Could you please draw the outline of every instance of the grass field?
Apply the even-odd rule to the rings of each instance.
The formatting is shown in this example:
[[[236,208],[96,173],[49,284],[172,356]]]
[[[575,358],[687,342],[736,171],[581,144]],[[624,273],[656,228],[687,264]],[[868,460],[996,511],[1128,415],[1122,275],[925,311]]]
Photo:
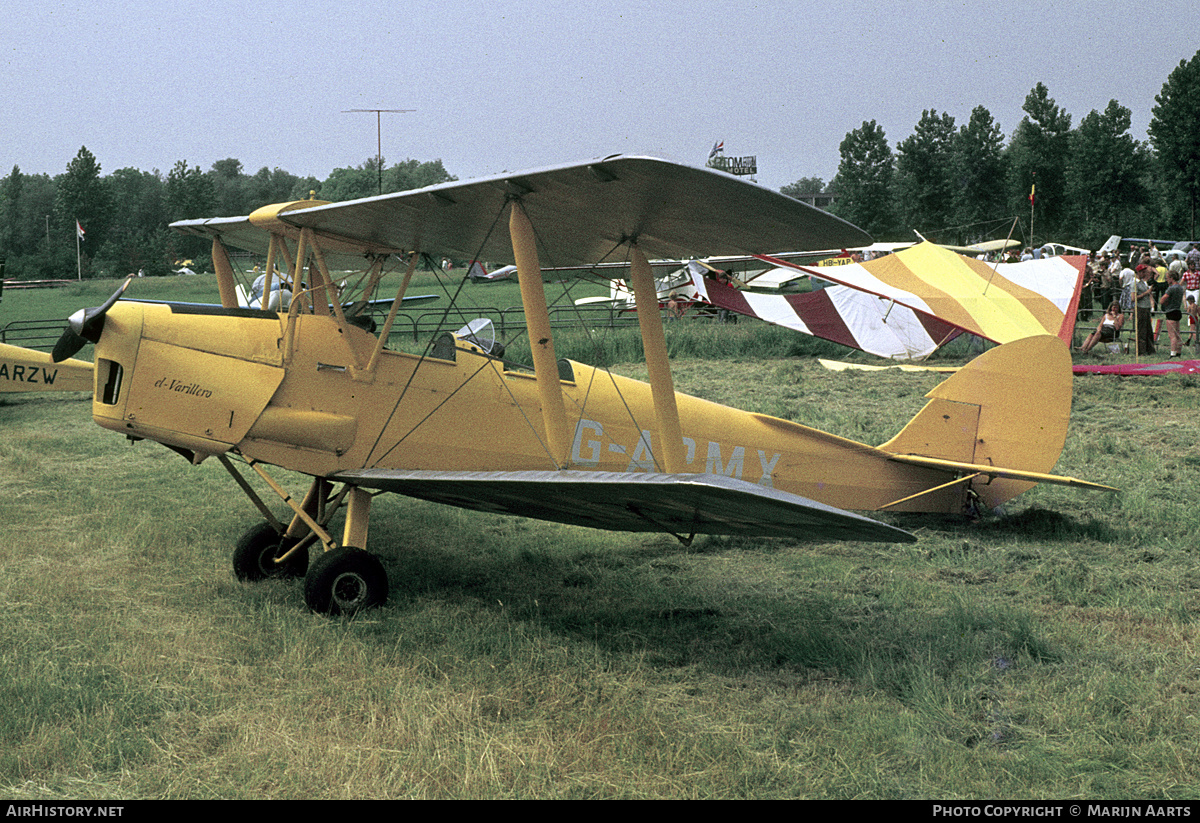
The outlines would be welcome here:
[[[393,580],[389,605],[347,621],[311,615],[296,583],[242,584],[230,572],[228,551],[258,515],[215,462],[194,466],[151,442],[131,444],[91,424],[89,402],[78,396],[0,399],[0,572],[0,795],[11,798],[980,798],[1182,799],[1200,796],[1197,531],[1200,500],[1200,395],[1194,377],[1076,379],[1071,434],[1056,471],[1121,487],[1119,496],[1039,486],[985,521],[891,516],[921,538],[910,546],[700,537],[689,549],[669,537],[615,534],[470,512],[388,496],[375,502],[371,541]],[[778,354],[789,338],[750,324],[699,329],[671,327],[678,389],[870,442],[884,441],[917,411],[937,376],[827,372],[808,356]],[[55,317],[105,298],[112,283],[38,293],[70,305],[31,307],[25,293],[6,292],[0,319],[22,310]],[[640,377],[641,364],[618,363],[613,370]],[[136,287],[178,288],[165,279]]]

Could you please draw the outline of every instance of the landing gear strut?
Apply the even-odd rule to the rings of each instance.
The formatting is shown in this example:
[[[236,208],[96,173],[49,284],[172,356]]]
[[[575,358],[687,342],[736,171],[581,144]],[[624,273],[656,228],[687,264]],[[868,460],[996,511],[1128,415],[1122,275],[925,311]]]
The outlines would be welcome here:
[[[255,581],[275,577],[305,577],[304,592],[307,605],[315,612],[330,614],[351,614],[386,602],[389,588],[386,572],[377,557],[355,546],[366,544],[371,494],[357,487],[346,485],[336,494],[332,494],[334,484],[324,478],[315,478],[302,502],[298,503],[270,478],[257,461],[249,460],[249,464],[294,512],[290,525],[284,526],[239,474],[226,456],[220,461],[267,519],[246,532],[239,541],[233,555],[234,573],[240,580]],[[332,517],[344,504],[346,512],[343,538],[339,546],[327,529]],[[325,550],[309,563],[308,546],[318,541]]]

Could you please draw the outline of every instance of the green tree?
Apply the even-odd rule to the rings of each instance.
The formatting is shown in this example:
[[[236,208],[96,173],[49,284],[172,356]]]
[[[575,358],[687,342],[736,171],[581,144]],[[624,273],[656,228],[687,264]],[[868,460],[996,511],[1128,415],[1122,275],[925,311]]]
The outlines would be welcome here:
[[[189,167],[186,161],[180,160],[174,166],[167,176],[165,192],[168,220],[194,219],[214,216],[215,197],[212,182],[198,167]]]
[[[18,253],[17,240],[20,226],[25,222],[20,211],[22,204],[23,181],[19,166],[14,165],[12,172],[0,182],[0,256]]]
[[[318,191],[320,199],[338,202],[372,196],[379,194],[380,178],[377,158],[369,158],[355,168],[336,168]],[[385,165],[382,176],[383,193],[411,190],[458,179],[446,172],[441,160],[421,162],[411,158],[390,167]]]
[[[263,206],[307,197],[307,191],[300,197],[295,196],[294,190],[299,178],[277,167],[273,169],[264,166],[246,181],[246,194],[244,206],[249,212]]]
[[[1111,234],[1128,233],[1137,212],[1146,203],[1147,193],[1142,180],[1146,171],[1144,154],[1130,134],[1131,112],[1112,99],[1102,114],[1094,110],[1085,117],[1071,136],[1070,156],[1066,171],[1067,196],[1070,203],[1069,226],[1073,237],[1091,247],[1096,248]]]
[[[825,193],[826,189],[826,185],[822,179],[817,177],[806,177],[798,180],[793,183],[781,187],[780,191],[781,193],[794,198],[804,195],[813,195]]]
[[[1027,116],[1022,119],[1008,148],[1008,173],[1010,202],[1016,214],[1029,207],[1029,197],[1036,184],[1036,196],[1034,201],[1035,229],[1042,237],[1052,236],[1061,230],[1068,206],[1065,178],[1068,153],[1070,148],[1071,116],[1057,106],[1040,81],[1027,96],[1022,107]]]
[[[75,246],[74,240],[76,220],[86,233],[81,249],[85,273],[88,269],[90,259],[103,243],[110,215],[110,205],[107,192],[100,178],[101,167],[92,153],[84,145],[70,162],[65,173],[58,178],[54,211],[56,228],[51,234],[74,252]]]
[[[247,205],[247,177],[243,171],[242,163],[233,157],[214,162],[208,174],[212,184],[214,199],[214,212],[216,216],[238,216],[246,214],[254,208]]]
[[[407,159],[384,170],[384,192],[408,191],[458,179],[446,171],[440,159],[424,162],[413,159]]]
[[[924,232],[944,229],[952,223],[952,161],[955,132],[954,118],[945,112],[938,116],[937,110],[925,110],[912,135],[899,143],[897,147],[895,181],[898,216],[905,227],[918,229]]]
[[[839,197],[829,210],[877,237],[893,232],[893,156],[883,129],[872,120],[849,132],[839,146],[840,160],[838,171],[830,186]]]
[[[335,168],[321,186],[319,193],[321,199],[336,202],[341,202],[375,195],[379,193],[379,174],[376,158],[370,158],[355,167],[343,167]]]
[[[166,218],[168,222],[184,219],[195,219],[213,216],[215,196],[211,179],[204,174],[199,167],[189,167],[186,161],[180,159],[168,174],[165,185]],[[166,246],[165,256],[171,259],[172,264],[178,260],[195,259],[211,253],[211,243],[197,237],[172,234]]]
[[[318,197],[322,184],[318,179],[312,176],[308,176],[303,178],[296,177],[288,196],[287,200],[299,200],[310,199],[310,197]]]
[[[123,168],[104,178],[114,210],[107,241],[97,254],[96,266],[118,276],[139,271],[154,275],[165,274],[170,261],[166,259],[166,231],[167,217],[164,181],[157,172],[145,172],[132,168]]]
[[[967,124],[961,127],[954,137],[951,163],[951,196],[956,220],[963,225],[969,226],[995,220],[1008,214],[1005,192],[1006,176],[1003,135],[999,126],[985,107],[977,106],[972,111]],[[968,234],[960,238],[964,241],[978,239]]]
[[[17,211],[20,220],[14,228],[14,244],[18,252],[16,258],[8,257],[7,276],[23,279],[43,279],[58,278],[75,274],[74,224],[63,228],[55,216],[57,193],[57,181],[46,174],[34,175],[22,174],[20,200]]]
[[[1183,61],[1172,71],[1155,100],[1149,130],[1150,141],[1162,163],[1170,187],[1182,197],[1187,209],[1185,219],[1176,221],[1175,231],[1186,230],[1190,239],[1196,237],[1196,213],[1200,198],[1200,51],[1189,61]]]

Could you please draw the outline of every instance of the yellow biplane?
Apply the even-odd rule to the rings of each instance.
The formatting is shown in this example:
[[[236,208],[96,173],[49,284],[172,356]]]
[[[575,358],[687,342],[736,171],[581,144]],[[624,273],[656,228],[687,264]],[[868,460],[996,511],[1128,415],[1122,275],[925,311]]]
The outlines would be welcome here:
[[[912,542],[912,534],[850,511],[957,512],[997,506],[1039,481],[1108,488],[1050,474],[1064,443],[1071,400],[1069,354],[1057,338],[1033,338],[993,349],[933,390],[929,404],[894,439],[876,448],[763,414],[748,413],[674,392],[649,257],[675,258],[865,244],[867,235],[832,215],[722,173],[638,157],[617,157],[338,203],[302,201],[265,207],[246,217],[180,221],[172,228],[212,239],[221,307],[117,300],[74,314],[53,356],[68,358],[88,342],[95,343],[93,419],[107,429],[164,444],[195,463],[215,456],[267,518],[244,535],[234,552],[234,572],[244,580],[303,575],[306,602],[315,612],[344,613],[385,602],[389,584],[381,562],[366,551],[370,505],[375,493],[390,492],[471,508],[607,529],[666,532],[685,540],[702,533]],[[422,355],[390,350],[387,337],[420,253],[516,263],[532,353],[532,370],[515,367],[466,336],[446,339]],[[628,262],[649,371],[648,384],[556,357],[540,268],[610,261],[616,254]],[[285,271],[294,295],[286,312],[239,308],[227,245],[266,255],[266,272]],[[405,261],[405,274],[378,335],[365,330],[335,271],[356,267],[364,300],[377,291],[386,259]],[[290,521],[278,520],[236,467],[247,465],[291,508]],[[270,475],[272,465],[313,477],[307,493],[296,499]],[[341,509],[346,516],[340,539],[330,532],[331,517]],[[308,548],[319,541],[323,551],[309,563]]]

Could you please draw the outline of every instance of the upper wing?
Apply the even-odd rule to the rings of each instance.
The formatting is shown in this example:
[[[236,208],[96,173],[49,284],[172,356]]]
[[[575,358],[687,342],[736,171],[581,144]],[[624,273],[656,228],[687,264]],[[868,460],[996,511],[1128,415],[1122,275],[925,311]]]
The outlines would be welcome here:
[[[513,262],[507,222],[499,218],[510,199],[518,199],[539,231],[555,239],[546,265],[588,264],[604,260],[620,243],[635,239],[646,257],[675,259],[837,246],[859,246],[871,241],[866,233],[835,216],[775,192],[710,169],[693,168],[647,157],[615,156],[591,162],[443,184],[422,189],[284,211],[276,216],[285,229],[313,228],[330,256],[330,247],[377,252],[420,251],[458,257]],[[265,253],[268,235],[246,217],[180,221],[171,225],[178,230],[201,235],[220,235],[227,244]]]
[[[365,488],[376,489],[462,507],[598,528],[639,532],[666,531],[680,535],[707,534],[792,537],[813,540],[848,540],[890,542],[914,542],[917,538],[901,529],[799,496],[722,475],[702,474],[668,474],[580,471],[443,472],[361,469],[337,473],[333,479]]]

